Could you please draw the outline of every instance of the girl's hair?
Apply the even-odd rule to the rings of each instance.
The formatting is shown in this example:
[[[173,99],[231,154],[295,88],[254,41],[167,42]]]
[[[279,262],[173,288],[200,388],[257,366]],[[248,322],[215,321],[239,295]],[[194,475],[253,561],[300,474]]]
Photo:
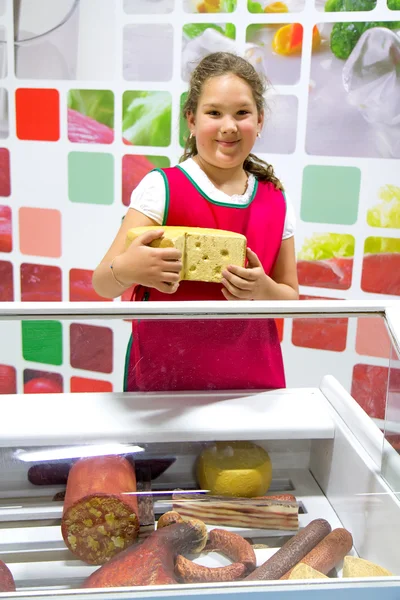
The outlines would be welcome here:
[[[183,114],[186,119],[189,112],[196,114],[199,99],[206,81],[211,78],[225,75],[231,73],[241,78],[250,86],[259,115],[264,108],[264,96],[267,86],[254,68],[247,60],[229,52],[215,52],[204,57],[192,73],[187,98],[183,108]],[[249,154],[244,163],[244,169],[261,181],[271,182],[278,189],[283,190],[283,186],[275,174],[273,167],[253,154]],[[195,135],[186,140],[184,151],[179,163],[198,154]]]

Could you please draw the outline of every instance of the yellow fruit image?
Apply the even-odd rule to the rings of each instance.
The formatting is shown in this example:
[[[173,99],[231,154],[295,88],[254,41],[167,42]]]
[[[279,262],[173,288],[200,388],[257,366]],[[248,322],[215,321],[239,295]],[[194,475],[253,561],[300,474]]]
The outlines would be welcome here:
[[[272,465],[268,453],[261,447],[251,442],[241,441],[237,442],[217,442],[204,449],[199,458],[197,464],[197,478],[201,489],[206,489],[212,495],[243,497],[252,497],[265,495],[270,486],[272,478]]]

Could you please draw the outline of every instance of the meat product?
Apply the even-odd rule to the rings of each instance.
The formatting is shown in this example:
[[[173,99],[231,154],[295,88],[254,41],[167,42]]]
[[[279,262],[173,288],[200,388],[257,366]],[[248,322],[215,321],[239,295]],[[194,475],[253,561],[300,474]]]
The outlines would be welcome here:
[[[199,565],[179,555],[176,560],[175,565],[175,573],[182,583],[196,583],[219,582],[225,582],[234,581],[242,578],[246,572],[246,566],[242,563],[233,563],[227,566],[211,568]]]
[[[14,295],[13,272],[13,267],[12,263],[8,261],[4,261],[0,260],[0,302],[10,302],[14,301]]]
[[[8,253],[12,251],[12,223],[11,208],[7,206],[0,206],[0,252]]]
[[[347,289],[351,286],[353,263],[353,257],[335,257],[330,259],[320,260],[299,260],[297,263],[297,271],[300,285],[328,288],[343,289]]]
[[[247,572],[254,571],[256,564],[256,558],[254,550],[250,544],[241,536],[233,532],[231,532],[221,529],[212,529],[209,534],[209,541],[211,548],[215,549],[223,553],[234,562],[243,563],[245,566]]]
[[[27,476],[30,483],[34,485],[65,485],[67,482],[69,472],[71,468],[71,462],[49,462],[49,463],[34,465],[29,468]]]
[[[325,575],[331,571],[344,557],[351,549],[353,545],[353,539],[351,534],[345,529],[341,528],[337,528],[330,533],[320,542],[305,556],[299,562],[312,568]],[[293,569],[291,569],[280,579],[289,579]]]
[[[279,579],[299,562],[321,541],[331,532],[331,526],[325,519],[317,519],[312,521],[303,529],[290,539],[268,560],[246,577],[246,580],[273,580]]]
[[[16,588],[12,573],[4,562],[0,560],[0,592],[11,592],[16,591]]]
[[[140,544],[135,545],[116,556],[92,574],[83,584],[83,588],[158,585],[173,584],[178,582],[174,570],[175,559],[177,555],[190,553],[200,546],[203,546],[207,538],[207,531],[205,526],[199,522],[190,521],[182,523],[177,523],[156,530]]]
[[[10,151],[6,148],[0,148],[0,196],[6,197],[10,196],[11,192],[10,175]]]
[[[169,511],[160,516],[159,520],[158,518],[157,528],[160,529],[169,526],[175,523],[181,523],[185,521],[181,515],[178,512],[174,511]]]
[[[247,527],[261,529],[298,530],[298,505],[294,496],[289,494],[274,496],[266,496],[250,498],[231,498],[223,496],[216,496],[192,494],[173,495],[173,509],[179,512],[182,516],[198,518],[208,524],[220,526]]]
[[[64,540],[69,549],[84,562],[91,564],[102,564],[129,546],[137,539],[139,527],[138,510],[135,470],[125,458],[118,456],[81,458],[72,466],[68,478],[61,527]]]
[[[400,253],[391,253],[366,254],[363,259],[361,289],[366,292],[380,294],[400,295]]]

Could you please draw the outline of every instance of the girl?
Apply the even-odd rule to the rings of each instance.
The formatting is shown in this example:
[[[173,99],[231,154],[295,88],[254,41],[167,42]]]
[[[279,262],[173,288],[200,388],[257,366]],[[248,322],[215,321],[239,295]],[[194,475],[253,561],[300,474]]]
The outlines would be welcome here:
[[[190,132],[180,164],[175,167],[155,170],[146,175],[132,194],[131,205],[113,243],[94,273],[93,284],[97,294],[112,299],[135,284],[132,300],[291,300],[299,298],[293,232],[293,212],[286,202],[282,185],[275,175],[272,167],[250,152],[263,127],[265,85],[249,61],[230,53],[218,52],[206,56],[193,72],[184,111]],[[124,389],[130,391],[232,389],[265,389],[285,387],[285,380],[280,345],[274,320],[147,321],[133,322],[133,331],[127,354]],[[150,248],[147,244],[163,235],[162,229],[139,236],[124,252],[126,234],[130,228],[149,225],[178,225],[223,229],[245,234],[248,244],[246,268],[230,266],[223,273],[222,284],[178,281],[182,266],[180,253],[175,249]]]

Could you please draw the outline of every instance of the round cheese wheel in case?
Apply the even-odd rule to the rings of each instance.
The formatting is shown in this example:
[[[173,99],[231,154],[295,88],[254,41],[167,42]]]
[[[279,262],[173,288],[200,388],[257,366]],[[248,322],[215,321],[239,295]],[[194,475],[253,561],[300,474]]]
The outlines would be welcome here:
[[[139,529],[138,508],[136,493],[136,479],[134,467],[126,458],[118,456],[81,458],[72,467],[68,477],[61,527],[64,541],[72,553],[88,564],[103,564],[133,543],[137,538]]]

